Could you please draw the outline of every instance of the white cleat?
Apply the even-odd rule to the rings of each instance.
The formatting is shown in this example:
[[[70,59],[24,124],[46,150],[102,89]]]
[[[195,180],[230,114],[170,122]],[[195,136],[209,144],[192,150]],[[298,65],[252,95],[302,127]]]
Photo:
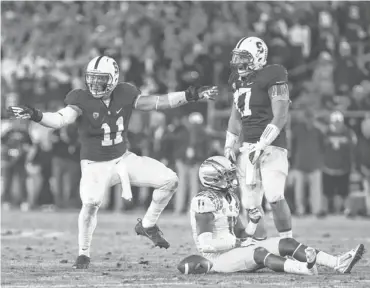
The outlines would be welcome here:
[[[337,265],[334,269],[336,271],[340,273],[350,273],[354,265],[361,259],[363,254],[365,253],[365,249],[363,244],[359,244],[355,249],[353,249],[346,253],[340,256],[338,256]]]
[[[310,274],[308,275],[318,275],[318,271],[316,263],[316,251],[314,248],[308,247],[305,250],[306,257],[307,261],[307,269],[308,269]]]

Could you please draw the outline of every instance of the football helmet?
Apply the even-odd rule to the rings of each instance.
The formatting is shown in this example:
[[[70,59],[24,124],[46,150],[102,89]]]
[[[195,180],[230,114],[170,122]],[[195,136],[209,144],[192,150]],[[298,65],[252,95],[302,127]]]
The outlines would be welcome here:
[[[119,69],[118,65],[114,59],[106,56],[98,56],[93,59],[88,63],[85,74],[85,83],[91,94],[95,98],[101,98],[105,96],[110,94],[118,84],[119,73]]]
[[[236,166],[230,161],[226,157],[220,156],[214,156],[205,160],[201,165],[199,169],[199,177],[201,182],[203,186],[211,188],[215,190],[226,192],[231,192],[238,186],[238,182],[236,176]]]
[[[267,62],[268,50],[267,46],[263,40],[257,37],[244,37],[239,41],[235,47],[232,52],[232,58],[230,64],[232,68],[236,70],[239,76],[247,76],[250,72],[259,70],[265,66]]]

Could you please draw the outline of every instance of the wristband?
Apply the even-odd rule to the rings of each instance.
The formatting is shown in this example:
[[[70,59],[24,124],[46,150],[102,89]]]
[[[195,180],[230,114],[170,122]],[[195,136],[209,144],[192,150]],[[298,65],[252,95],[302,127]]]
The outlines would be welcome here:
[[[280,130],[276,125],[272,124],[268,124],[262,134],[259,142],[265,147],[269,145],[276,139],[280,132]]]

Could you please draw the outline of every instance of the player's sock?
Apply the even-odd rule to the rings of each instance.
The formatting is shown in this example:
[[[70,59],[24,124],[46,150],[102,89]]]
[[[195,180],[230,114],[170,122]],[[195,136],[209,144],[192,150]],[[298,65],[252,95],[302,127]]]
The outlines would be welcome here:
[[[147,228],[152,227],[156,224],[159,217],[162,212],[167,205],[167,203],[163,204],[159,203],[156,203],[153,199],[152,201],[144,217],[143,216],[142,224],[144,228]]]
[[[307,261],[306,254],[306,249],[309,247],[305,245],[300,243],[294,239],[292,238],[284,238],[279,241],[279,252],[281,256],[290,256],[295,259],[301,262],[305,262]],[[316,250],[316,254],[320,251]]]
[[[281,238],[292,238],[293,236],[292,232],[291,215],[290,209],[285,199],[282,199],[276,202],[270,203],[273,215],[274,221],[276,227],[279,232]]]
[[[147,228],[152,227],[156,224],[158,219],[162,212],[168,204],[173,195],[175,191],[173,190],[155,189],[153,192],[152,200],[150,205],[144,217],[143,216],[142,224],[144,228]],[[177,183],[177,177],[173,179],[165,186],[173,187],[176,187]]]
[[[284,258],[270,253],[268,253],[265,257],[263,262],[264,266],[276,272],[284,272],[285,263],[287,259]]]
[[[300,262],[293,260],[289,259],[285,259],[287,260],[284,263],[284,271],[288,273],[306,275],[314,275],[314,273],[312,270],[307,267],[307,263]]]
[[[316,263],[320,265],[321,265],[332,268],[334,269],[337,265],[338,257],[328,254],[322,251],[317,251]]]
[[[85,255],[90,257],[90,247],[93,233],[96,227],[97,223],[97,213],[99,206],[91,204],[84,204],[81,209],[79,216],[78,222],[79,234],[78,241],[79,239],[79,255]]]
[[[290,231],[280,232],[279,233],[280,238],[293,238],[293,235],[292,230],[288,230]]]

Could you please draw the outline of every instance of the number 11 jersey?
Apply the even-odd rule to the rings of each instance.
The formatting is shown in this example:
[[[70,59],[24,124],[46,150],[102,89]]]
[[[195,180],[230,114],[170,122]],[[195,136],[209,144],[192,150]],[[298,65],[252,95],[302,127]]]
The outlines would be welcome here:
[[[72,91],[66,96],[65,103],[67,105],[77,106],[82,112],[77,121],[78,128],[81,146],[81,151],[80,156],[81,160],[102,161],[108,161],[122,156],[127,151],[127,131],[135,100],[141,92],[136,87],[128,83],[123,82],[118,84],[111,94],[111,100],[108,107],[101,99],[96,99],[90,94],[88,90],[80,89],[76,89]]]

